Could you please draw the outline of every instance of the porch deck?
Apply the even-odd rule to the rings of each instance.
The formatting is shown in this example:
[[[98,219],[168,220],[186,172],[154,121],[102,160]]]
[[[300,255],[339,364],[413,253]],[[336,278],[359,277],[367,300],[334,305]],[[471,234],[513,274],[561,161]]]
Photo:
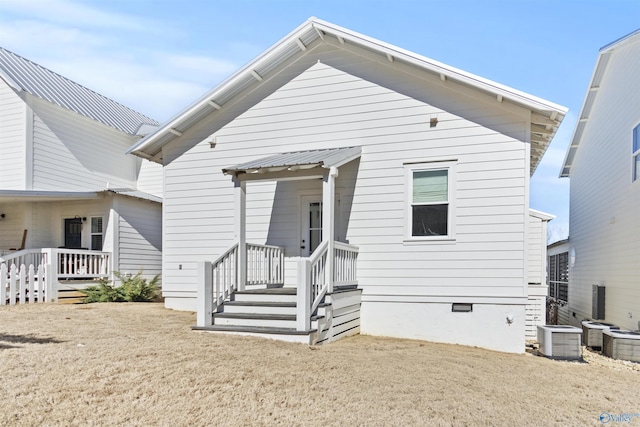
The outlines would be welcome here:
[[[281,276],[284,266],[283,248],[271,247],[266,251],[262,245],[246,244],[246,258],[236,244],[213,263],[200,263],[198,324],[192,329],[202,331],[248,335],[265,336],[281,340],[314,344],[333,341],[342,337],[358,333],[360,324],[360,300],[361,290],[357,289],[356,272],[357,248],[343,243],[333,242],[334,254],[329,257],[329,242],[323,242],[309,258],[297,258],[297,286],[293,287],[273,284],[277,281],[273,276]],[[332,269],[327,268],[327,258],[332,258]],[[242,262],[242,258],[253,260],[248,266]],[[256,280],[256,274],[262,275],[262,279]],[[241,278],[247,282],[242,285]]]

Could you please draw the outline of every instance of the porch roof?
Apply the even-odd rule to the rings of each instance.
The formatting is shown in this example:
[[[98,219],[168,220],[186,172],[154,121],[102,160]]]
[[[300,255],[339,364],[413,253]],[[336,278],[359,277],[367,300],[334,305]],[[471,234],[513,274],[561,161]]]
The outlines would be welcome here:
[[[119,194],[125,196],[162,203],[162,198],[136,190],[130,189],[108,189],[97,191],[59,191],[37,190],[0,190],[0,202],[46,202],[69,201],[85,200],[102,198],[107,193]]]
[[[360,157],[361,153],[361,147],[358,146],[354,147],[346,147],[326,149],[291,152],[272,155],[226,168],[222,169],[223,174],[258,173],[304,170],[319,167],[323,167],[328,169],[332,167],[338,167]]]

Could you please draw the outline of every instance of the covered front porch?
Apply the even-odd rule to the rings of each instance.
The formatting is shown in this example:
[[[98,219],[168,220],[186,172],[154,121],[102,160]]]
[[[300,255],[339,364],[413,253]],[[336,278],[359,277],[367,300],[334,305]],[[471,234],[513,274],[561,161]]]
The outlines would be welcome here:
[[[197,329],[248,334],[268,334],[275,338],[313,343],[330,341],[359,332],[360,291],[357,287],[357,268],[358,248],[341,240],[336,226],[339,201],[336,192],[336,181],[341,167],[360,158],[360,146],[279,154],[224,169],[225,174],[232,176],[235,194],[234,231],[235,241],[230,248],[213,262],[201,262],[198,267],[198,308]],[[290,193],[294,191],[299,198],[298,211],[300,234],[297,246],[295,237],[288,240],[288,246],[266,244],[269,240],[286,241],[283,236],[271,231],[265,243],[247,242],[247,191],[255,182],[274,181],[278,183],[304,182],[299,186],[282,186],[279,190]],[[315,191],[316,186],[320,193],[313,197],[298,191],[302,187]],[[272,221],[281,211],[276,205],[268,214]],[[255,208],[254,217],[263,213]],[[284,225],[279,234],[287,234]]]

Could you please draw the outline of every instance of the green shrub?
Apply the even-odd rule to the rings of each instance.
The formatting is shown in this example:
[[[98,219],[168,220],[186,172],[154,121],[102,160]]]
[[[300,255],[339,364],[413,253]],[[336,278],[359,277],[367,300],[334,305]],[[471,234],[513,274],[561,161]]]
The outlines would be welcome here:
[[[104,279],[100,279],[99,284],[80,290],[87,295],[84,301],[85,303],[106,302],[116,302],[125,301],[121,288],[110,285],[108,280]]]
[[[139,271],[134,277],[128,277],[124,276],[117,272],[113,273],[121,280],[122,284],[119,288],[120,289],[125,301],[132,302],[148,302],[156,298],[159,292],[159,288],[158,283],[159,279],[159,275],[156,275],[151,281],[147,282],[147,279],[142,277],[142,271]]]
[[[142,271],[140,271],[134,276],[123,275],[118,272],[114,272],[117,278],[122,282],[120,286],[112,286],[107,279],[101,279],[98,285],[88,287],[81,291],[87,294],[85,301],[86,303],[101,302],[148,302],[153,300],[159,295],[158,274],[150,281],[142,277]]]

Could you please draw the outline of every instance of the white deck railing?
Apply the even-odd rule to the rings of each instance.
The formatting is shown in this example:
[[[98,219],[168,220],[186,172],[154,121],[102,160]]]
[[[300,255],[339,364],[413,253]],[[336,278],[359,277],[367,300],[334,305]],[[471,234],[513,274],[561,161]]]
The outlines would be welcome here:
[[[246,243],[247,253],[247,264],[246,285],[262,285],[271,286],[284,284],[284,253],[283,248],[275,246]]]
[[[235,244],[213,262],[202,261],[198,265],[198,295],[197,326],[210,326],[212,322],[212,315],[224,301],[241,288],[239,281],[239,243]],[[246,243],[246,285],[279,285],[284,283],[284,249],[275,246],[252,244]]]
[[[35,269],[42,265],[50,265],[51,270],[55,279],[91,279],[100,278],[111,279],[112,270],[110,260],[111,256],[110,252],[95,251],[76,249],[40,248],[36,249],[26,249],[8,254],[0,258],[0,265],[5,264],[9,270],[13,264],[19,267],[23,265],[33,265]]]
[[[215,261],[211,266],[211,273],[213,289],[213,310],[223,303],[225,299],[237,290],[238,280],[237,258],[238,252],[238,244],[235,244]]]
[[[357,285],[357,265],[358,247],[339,242],[334,242],[333,271],[329,273],[326,269],[329,246],[328,241],[324,241],[313,253],[309,258],[299,258],[297,270],[298,283],[296,327],[299,331],[306,331],[310,329],[311,317],[327,293],[333,290],[333,286]]]
[[[340,242],[335,242],[334,269],[334,284],[337,286],[342,286],[357,285],[357,267],[358,247]]]

